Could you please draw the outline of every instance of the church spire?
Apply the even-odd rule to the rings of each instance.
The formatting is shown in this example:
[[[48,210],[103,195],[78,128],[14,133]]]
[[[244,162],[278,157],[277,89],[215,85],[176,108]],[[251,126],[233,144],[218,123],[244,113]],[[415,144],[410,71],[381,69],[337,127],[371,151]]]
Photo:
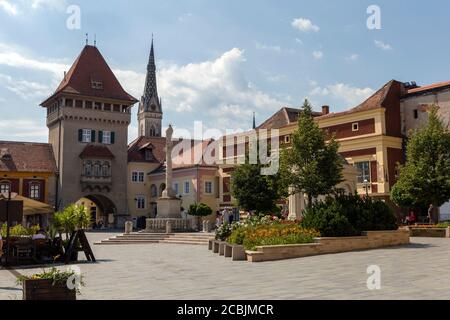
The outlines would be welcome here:
[[[145,85],[144,94],[142,98],[143,106],[145,109],[145,111],[157,111],[162,112],[159,103],[159,99],[157,90],[156,73],[156,67],[154,49],[153,37],[152,35],[151,49],[147,68],[147,72]]]

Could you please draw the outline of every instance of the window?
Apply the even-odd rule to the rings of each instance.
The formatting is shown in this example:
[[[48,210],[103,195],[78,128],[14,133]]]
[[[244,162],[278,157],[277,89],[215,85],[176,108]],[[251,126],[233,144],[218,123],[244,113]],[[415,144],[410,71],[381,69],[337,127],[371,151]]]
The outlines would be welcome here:
[[[419,117],[418,110],[416,109],[413,111],[414,115],[414,119],[418,119]]]
[[[355,163],[355,167],[357,168],[358,172],[358,177],[357,175],[358,183],[364,183],[365,179],[366,180],[369,182],[371,181],[370,174],[370,162],[368,161],[364,162],[361,162]]]
[[[100,162],[96,161],[98,162],[95,162],[94,167],[94,176],[96,177],[100,177],[101,173],[101,166]]]
[[[92,130],[88,129],[82,129],[82,142],[85,143],[90,143],[92,140]]]
[[[285,137],[284,135],[284,142],[286,143],[290,143],[291,139],[290,135],[286,135]]]
[[[145,152],[145,160],[150,161],[154,159],[152,149],[146,149]]]
[[[93,80],[91,82],[91,86],[93,89],[102,90],[103,88],[103,83],[101,81],[97,81]]]
[[[40,199],[40,185],[37,183],[32,183],[30,186],[29,194],[31,199]]]
[[[136,208],[142,210],[146,208],[146,203],[145,196],[141,195],[137,195],[135,200],[136,202]]]
[[[352,126],[352,130],[353,132],[358,131],[359,131],[359,123],[353,123]]]
[[[110,175],[110,166],[109,162],[104,162],[102,166],[102,176],[105,177],[109,177]]]
[[[189,181],[185,181],[184,184],[184,194],[189,194],[190,192],[190,183]]]
[[[213,185],[211,181],[206,181],[205,184],[205,194],[212,194],[213,192]]]
[[[92,175],[92,165],[91,161],[88,161],[84,163],[84,176],[89,177]]]
[[[179,185],[176,181],[174,184],[173,182],[173,190],[175,195],[178,195],[179,193]]]
[[[111,132],[109,131],[103,131],[102,134],[102,141],[100,141],[104,144],[111,144]]]
[[[0,193],[3,194],[8,194],[10,192],[11,186],[9,182],[4,182],[0,183]]]
[[[141,183],[143,183],[145,179],[145,173],[143,172],[133,171],[132,174],[132,182]]]

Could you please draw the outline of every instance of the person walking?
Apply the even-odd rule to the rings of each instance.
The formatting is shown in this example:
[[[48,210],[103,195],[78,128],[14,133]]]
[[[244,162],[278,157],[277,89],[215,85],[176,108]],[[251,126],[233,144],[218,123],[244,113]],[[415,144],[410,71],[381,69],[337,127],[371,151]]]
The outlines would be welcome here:
[[[433,214],[434,208],[433,204],[430,204],[428,210],[428,220],[430,224],[433,224]]]

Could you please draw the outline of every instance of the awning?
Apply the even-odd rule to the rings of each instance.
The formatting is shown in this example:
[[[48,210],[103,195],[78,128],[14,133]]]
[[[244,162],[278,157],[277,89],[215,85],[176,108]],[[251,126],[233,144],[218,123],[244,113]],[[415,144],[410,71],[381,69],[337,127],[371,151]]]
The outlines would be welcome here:
[[[21,196],[17,196],[11,201],[23,201],[23,215],[25,216],[36,215],[40,215],[53,214],[54,210],[52,206],[32,199]],[[0,193],[0,200],[5,199]]]

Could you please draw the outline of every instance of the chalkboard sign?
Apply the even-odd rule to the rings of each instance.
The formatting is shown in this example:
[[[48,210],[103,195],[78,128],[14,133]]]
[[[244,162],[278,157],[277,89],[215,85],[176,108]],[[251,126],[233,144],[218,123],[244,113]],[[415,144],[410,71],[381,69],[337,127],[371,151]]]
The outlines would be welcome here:
[[[74,260],[72,258],[74,252],[79,252],[83,251],[88,261],[95,262],[95,258],[86,236],[84,230],[78,230],[73,232],[71,236],[68,244],[65,251],[65,263],[67,264]],[[82,247],[77,247],[79,243]]]
[[[13,200],[9,201],[9,205],[7,200],[2,199],[1,201],[0,199],[0,221],[6,222],[7,218],[7,209],[8,207],[9,221],[10,223],[15,222],[22,223],[23,215],[23,201],[17,201]]]

